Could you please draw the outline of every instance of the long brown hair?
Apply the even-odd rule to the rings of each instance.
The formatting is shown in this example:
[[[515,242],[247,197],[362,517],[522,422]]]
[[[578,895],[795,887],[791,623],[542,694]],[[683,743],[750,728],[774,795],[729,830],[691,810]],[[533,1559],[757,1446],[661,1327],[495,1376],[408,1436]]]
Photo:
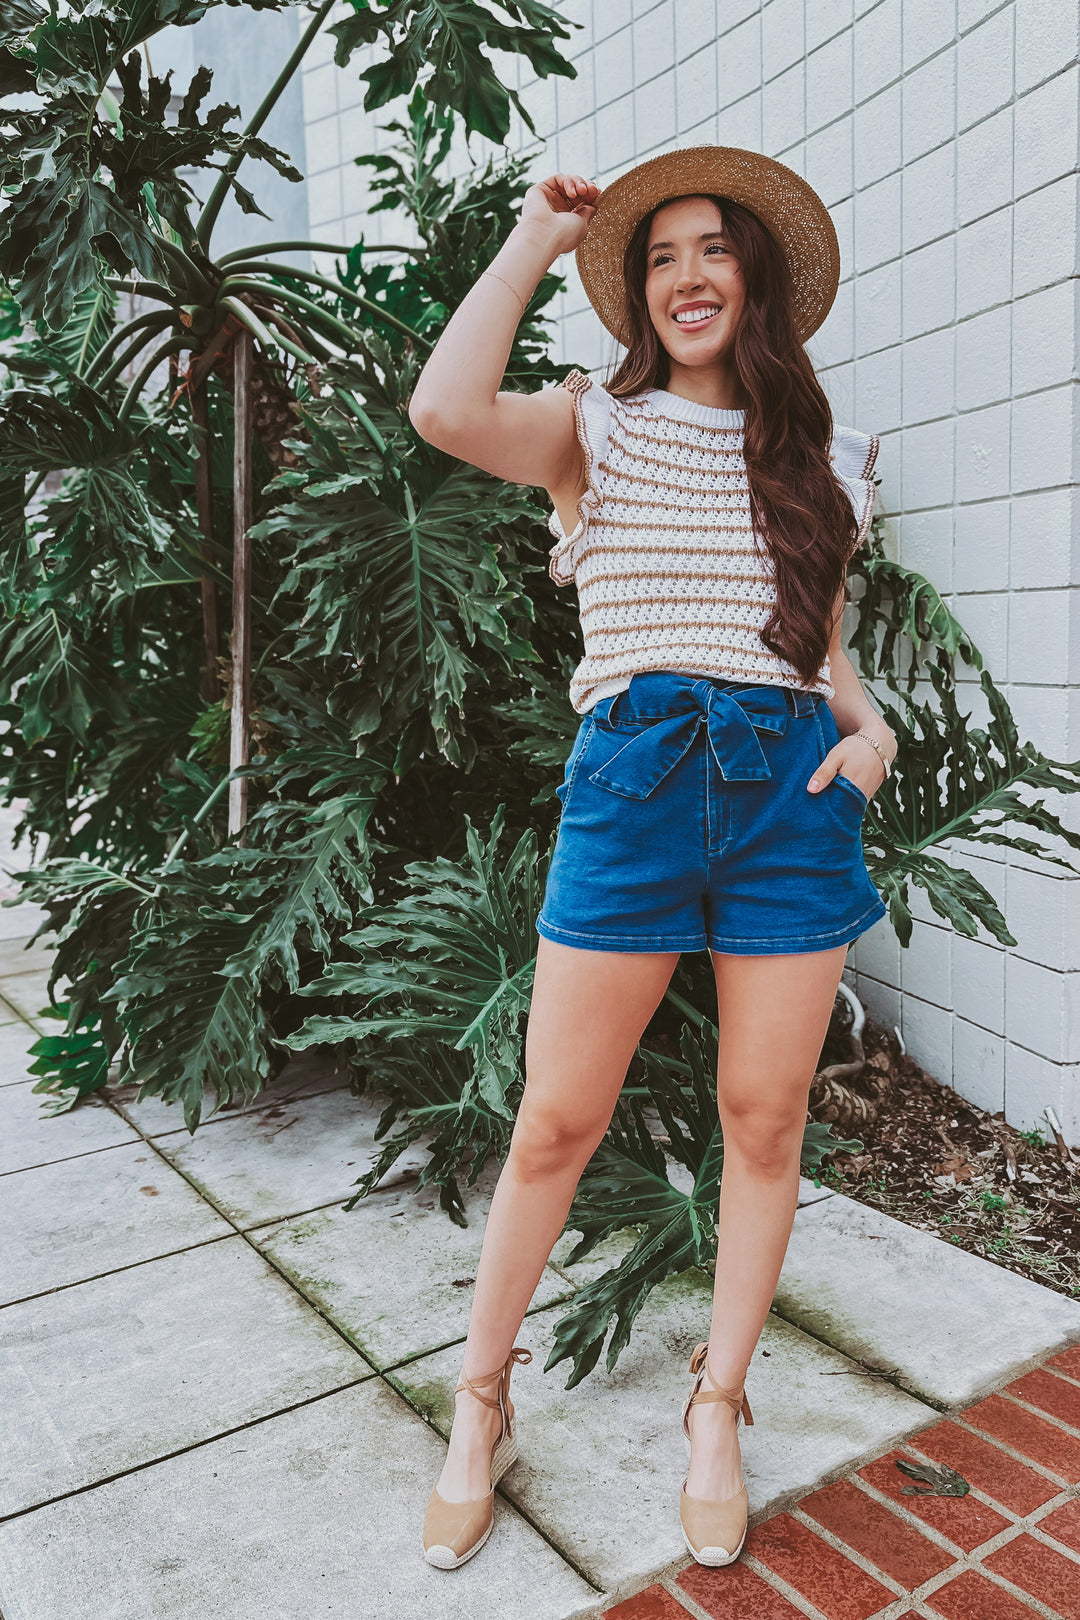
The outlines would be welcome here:
[[[832,469],[828,453],[833,425],[831,408],[796,330],[791,272],[781,245],[754,212],[728,197],[704,193],[721,212],[726,239],[740,266],[745,292],[744,310],[734,337],[734,362],[746,399],[743,446],[754,527],[772,562],[777,603],[761,633],[767,647],[794,667],[807,686],[812,686],[826,657],[834,610],[858,532],[851,502]],[[650,318],[645,295],[646,253],[653,217],[674,196],[656,205],[636,226],[623,257],[630,344],[605,388],[618,398],[651,388],[667,388],[671,361]]]

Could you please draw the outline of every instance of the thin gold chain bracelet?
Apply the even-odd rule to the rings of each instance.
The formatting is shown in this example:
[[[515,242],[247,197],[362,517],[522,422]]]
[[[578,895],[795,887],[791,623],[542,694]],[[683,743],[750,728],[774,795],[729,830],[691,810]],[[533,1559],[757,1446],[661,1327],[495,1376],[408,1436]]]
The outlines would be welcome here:
[[[525,301],[513,286],[504,278],[496,272],[486,268],[481,274],[491,276],[495,279],[500,280],[514,295],[518,300],[521,305],[523,315],[525,314],[527,306]]]
[[[859,731],[854,734],[868,743],[876,752],[884,768],[886,779],[890,776],[892,768],[891,762],[884,753],[877,741],[866,733]]]

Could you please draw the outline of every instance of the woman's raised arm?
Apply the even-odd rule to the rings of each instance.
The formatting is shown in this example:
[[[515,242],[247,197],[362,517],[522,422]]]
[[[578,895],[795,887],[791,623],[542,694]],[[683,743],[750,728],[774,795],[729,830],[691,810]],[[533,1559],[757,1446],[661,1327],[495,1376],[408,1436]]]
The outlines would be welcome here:
[[[571,394],[560,388],[527,393],[499,392],[518,324],[540,280],[560,254],[574,250],[585,234],[600,192],[595,184],[577,175],[559,173],[530,187],[524,196],[521,217],[488,267],[482,272],[450,319],[421,372],[409,405],[409,418],[421,437],[444,451],[511,482],[559,490],[572,482],[581,453],[576,437]]]

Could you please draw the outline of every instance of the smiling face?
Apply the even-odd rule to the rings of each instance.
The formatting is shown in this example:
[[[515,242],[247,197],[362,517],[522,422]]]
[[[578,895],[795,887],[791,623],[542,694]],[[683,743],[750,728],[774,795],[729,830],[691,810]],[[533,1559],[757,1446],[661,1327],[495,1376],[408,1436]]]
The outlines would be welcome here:
[[[722,374],[730,370],[732,341],[741,316],[745,297],[742,273],[724,233],[722,214],[714,202],[705,197],[688,196],[663,205],[653,217],[647,245],[644,289],[649,315],[660,339],[671,358],[673,376],[683,368],[706,367]]]

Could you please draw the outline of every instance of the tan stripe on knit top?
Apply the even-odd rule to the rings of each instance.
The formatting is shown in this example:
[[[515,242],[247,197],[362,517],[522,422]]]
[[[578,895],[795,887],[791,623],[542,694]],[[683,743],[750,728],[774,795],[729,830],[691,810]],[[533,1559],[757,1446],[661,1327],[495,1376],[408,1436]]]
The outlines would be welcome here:
[[[771,562],[752,527],[748,481],[742,453],[743,412],[704,406],[657,388],[627,400],[617,399],[576,369],[559,383],[573,394],[576,431],[586,459],[588,483],[577,503],[577,522],[568,534],[555,510],[548,525],[557,543],[549,550],[549,572],[557,585],[577,585],[584,653],[571,678],[570,699],[575,711],[584,714],[599,698],[626,688],[633,674],[648,669],[674,669],[697,675],[801,687],[799,674],[768,648],[759,635],[776,604]],[[835,471],[851,497],[862,540],[871,524],[874,490],[870,477],[878,451],[877,437],[835,425],[830,450]],[[827,661],[811,689],[833,696]]]

